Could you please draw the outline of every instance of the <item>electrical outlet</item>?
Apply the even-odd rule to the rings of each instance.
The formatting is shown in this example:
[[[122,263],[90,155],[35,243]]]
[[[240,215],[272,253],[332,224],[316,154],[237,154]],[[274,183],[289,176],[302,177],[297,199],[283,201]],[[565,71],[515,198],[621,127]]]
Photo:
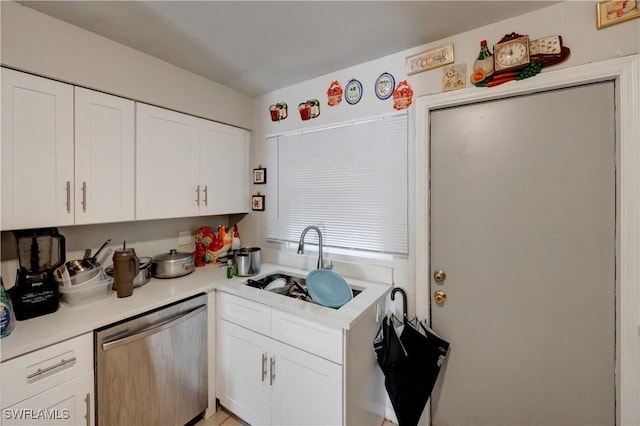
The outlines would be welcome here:
[[[191,244],[191,232],[189,231],[180,231],[178,237],[178,245],[186,245]]]

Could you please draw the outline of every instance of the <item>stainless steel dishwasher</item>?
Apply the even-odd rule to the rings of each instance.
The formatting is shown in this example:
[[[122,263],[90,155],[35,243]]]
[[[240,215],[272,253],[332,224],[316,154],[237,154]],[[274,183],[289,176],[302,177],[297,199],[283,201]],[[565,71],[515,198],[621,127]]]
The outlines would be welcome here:
[[[99,330],[95,330],[96,378],[96,421],[99,426],[117,425],[122,426],[167,425],[182,426],[207,409],[207,318],[206,295],[201,295]]]

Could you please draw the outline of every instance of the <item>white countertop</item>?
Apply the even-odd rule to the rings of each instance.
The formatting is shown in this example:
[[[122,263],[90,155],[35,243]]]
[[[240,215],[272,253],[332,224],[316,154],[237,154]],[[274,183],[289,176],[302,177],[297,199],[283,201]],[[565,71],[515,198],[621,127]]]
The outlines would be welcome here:
[[[2,362],[93,330],[195,295],[215,290],[222,291],[261,302],[282,310],[299,315],[331,327],[347,329],[363,312],[391,289],[391,284],[375,283],[353,279],[346,277],[347,282],[363,292],[338,310],[271,293],[245,285],[246,277],[226,278],[226,268],[207,265],[186,276],[173,279],[152,279],[142,287],[135,288],[132,296],[125,298],[117,298],[115,291],[109,297],[97,302],[73,307],[61,305],[55,313],[17,322],[12,334],[0,340],[0,358]],[[274,264],[263,264],[260,272],[255,278],[277,271],[289,272],[293,274],[306,275],[305,271]]]

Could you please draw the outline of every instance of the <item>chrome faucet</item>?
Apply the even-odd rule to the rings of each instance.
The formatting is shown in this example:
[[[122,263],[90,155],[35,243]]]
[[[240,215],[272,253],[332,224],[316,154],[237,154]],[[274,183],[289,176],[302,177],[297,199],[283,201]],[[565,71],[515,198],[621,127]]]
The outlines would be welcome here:
[[[302,233],[300,237],[297,253],[300,254],[304,254],[304,239],[307,232],[311,229],[317,231],[318,235],[318,242],[319,250],[317,266],[318,269],[324,269],[323,251],[322,234],[320,228],[312,225],[305,228]],[[327,269],[331,269],[330,265]]]

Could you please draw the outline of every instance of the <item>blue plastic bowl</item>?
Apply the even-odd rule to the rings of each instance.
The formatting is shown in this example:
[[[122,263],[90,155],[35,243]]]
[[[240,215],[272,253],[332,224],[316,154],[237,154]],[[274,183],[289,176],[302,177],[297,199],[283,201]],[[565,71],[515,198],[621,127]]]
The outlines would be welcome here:
[[[322,305],[333,308],[339,308],[348,302],[353,298],[353,293],[347,282],[338,274],[332,271],[324,269],[318,269],[309,272],[306,278],[306,284],[309,294],[314,301]]]

